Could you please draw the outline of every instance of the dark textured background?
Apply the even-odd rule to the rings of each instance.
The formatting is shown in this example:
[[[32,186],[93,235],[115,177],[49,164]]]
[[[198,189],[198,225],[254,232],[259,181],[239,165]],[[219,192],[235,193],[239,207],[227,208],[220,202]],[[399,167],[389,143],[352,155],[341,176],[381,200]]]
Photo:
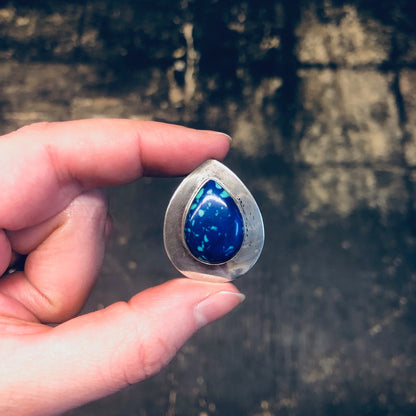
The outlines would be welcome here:
[[[4,133],[29,122],[105,116],[160,120],[202,128],[222,130],[234,136],[233,147],[225,162],[244,180],[259,202],[264,216],[267,239],[263,255],[254,269],[236,283],[248,299],[236,312],[195,335],[166,369],[150,380],[72,412],[68,415],[170,416],[375,415],[416,415],[416,218],[415,214],[416,148],[416,19],[414,1],[325,0],[257,1],[174,0],[164,1],[0,1],[0,130]],[[111,211],[115,221],[115,231],[98,284],[85,310],[100,308],[177,275],[164,253],[162,241],[163,214],[178,179],[147,179],[110,191]]]

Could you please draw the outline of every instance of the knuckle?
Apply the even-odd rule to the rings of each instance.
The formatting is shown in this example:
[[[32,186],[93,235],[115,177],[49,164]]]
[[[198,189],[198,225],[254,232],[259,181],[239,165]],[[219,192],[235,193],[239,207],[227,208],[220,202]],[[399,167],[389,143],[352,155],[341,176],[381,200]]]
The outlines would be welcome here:
[[[79,216],[98,222],[96,223],[104,224],[107,220],[108,206],[108,202],[106,197],[104,193],[100,190],[94,189],[81,194],[76,198],[74,200],[70,207],[70,214],[73,215]]]
[[[147,378],[157,373],[164,367],[168,364],[173,354],[169,345],[168,346],[162,337],[156,337],[152,339],[151,345],[143,345],[139,350],[139,363],[141,371],[143,378]]]

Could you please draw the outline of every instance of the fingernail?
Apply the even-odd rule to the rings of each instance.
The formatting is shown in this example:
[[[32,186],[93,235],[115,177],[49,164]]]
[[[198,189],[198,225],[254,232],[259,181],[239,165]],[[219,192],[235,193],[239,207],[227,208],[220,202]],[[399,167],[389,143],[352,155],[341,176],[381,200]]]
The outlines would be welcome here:
[[[231,144],[232,140],[231,136],[230,136],[227,134],[222,132],[216,131],[212,131],[215,133],[219,135],[221,135],[227,137],[227,138]]]
[[[244,301],[245,297],[241,292],[220,291],[201,301],[194,309],[194,315],[199,329],[227,314],[237,306]]]

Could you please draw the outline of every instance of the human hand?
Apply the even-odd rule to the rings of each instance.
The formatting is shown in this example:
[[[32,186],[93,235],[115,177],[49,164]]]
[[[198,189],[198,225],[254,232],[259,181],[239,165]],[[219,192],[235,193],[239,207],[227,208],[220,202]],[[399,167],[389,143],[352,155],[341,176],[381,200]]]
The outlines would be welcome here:
[[[0,196],[0,277],[13,261],[15,253],[27,254],[24,270],[4,275],[0,280],[0,415],[54,415],[107,395],[158,372],[196,330],[224,315],[242,301],[243,297],[232,284],[212,284],[183,279],[176,279],[138,294],[128,302],[118,302],[102,310],[74,318],[86,300],[100,268],[109,231],[106,200],[97,188],[130,182],[144,175],[175,175],[188,173],[208,158],[222,159],[228,150],[229,142],[226,136],[216,132],[200,131],[160,123],[119,120],[85,120],[63,123],[41,123],[25,127],[0,138]],[[60,324],[51,328],[48,323]]]

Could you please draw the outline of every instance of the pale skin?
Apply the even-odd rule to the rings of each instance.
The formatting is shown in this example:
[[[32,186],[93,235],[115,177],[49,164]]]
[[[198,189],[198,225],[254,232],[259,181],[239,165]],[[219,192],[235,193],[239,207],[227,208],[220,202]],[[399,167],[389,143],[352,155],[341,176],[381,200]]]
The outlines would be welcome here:
[[[0,137],[0,276],[4,273],[19,253],[28,255],[24,270],[3,276],[0,284],[0,415],[55,415],[110,394],[153,375],[169,362],[178,350],[195,331],[228,313],[242,301],[243,297],[231,283],[207,283],[181,278],[171,280],[133,296],[129,302],[118,302],[102,310],[76,317],[87,298],[100,269],[111,226],[107,212],[107,203],[100,188],[128,183],[142,176],[169,176],[186,174],[208,158],[222,159],[229,149],[229,138],[221,133],[195,130],[161,123],[123,120],[84,120],[71,122],[34,124]]]

